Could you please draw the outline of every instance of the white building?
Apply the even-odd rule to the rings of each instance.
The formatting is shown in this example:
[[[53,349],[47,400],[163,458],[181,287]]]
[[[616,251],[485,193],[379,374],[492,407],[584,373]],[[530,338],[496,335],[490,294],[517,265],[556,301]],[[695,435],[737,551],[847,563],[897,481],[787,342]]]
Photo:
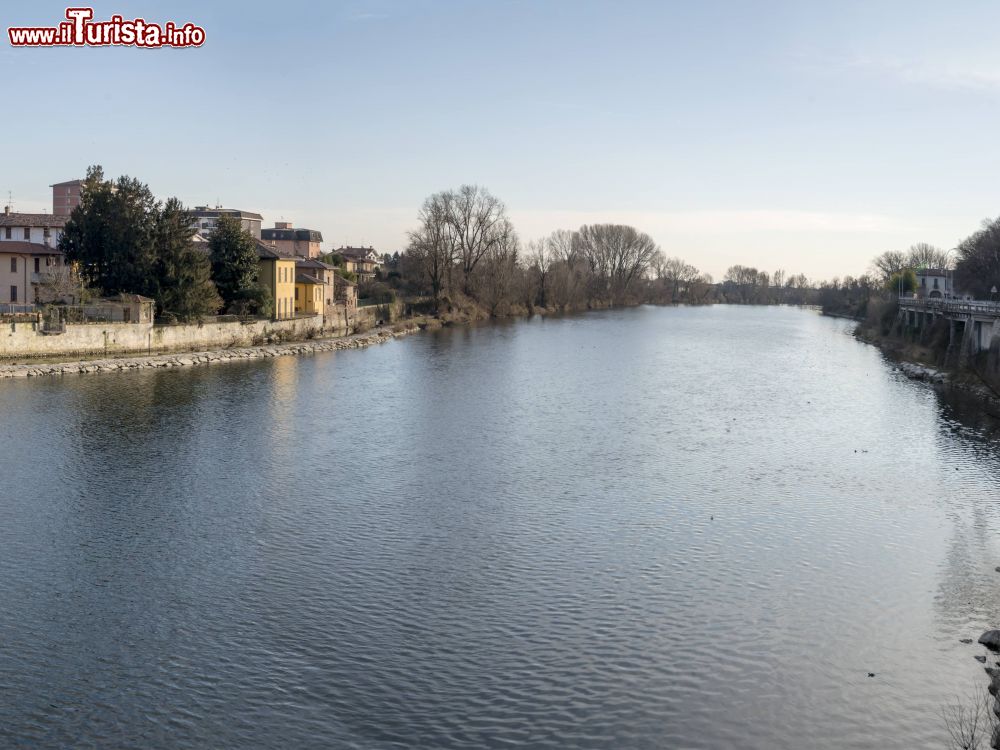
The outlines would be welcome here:
[[[67,217],[63,216],[46,214],[11,213],[9,205],[0,216],[0,241],[29,242],[55,248],[61,236]]]
[[[970,300],[971,296],[955,288],[952,270],[928,268],[915,271],[917,281],[916,296],[921,299],[947,299]]]
[[[261,240],[261,232],[262,216],[256,213],[233,209],[218,207],[213,208],[204,206],[198,206],[188,211],[192,218],[193,225],[202,236],[207,238],[214,230],[220,216],[226,215],[239,221],[242,228],[254,236],[257,240]]]

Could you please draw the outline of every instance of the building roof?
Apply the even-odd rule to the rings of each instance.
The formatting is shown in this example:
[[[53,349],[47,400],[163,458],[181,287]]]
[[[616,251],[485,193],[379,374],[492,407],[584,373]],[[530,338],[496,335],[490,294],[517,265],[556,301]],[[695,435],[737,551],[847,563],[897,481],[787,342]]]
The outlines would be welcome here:
[[[40,243],[33,243],[25,241],[0,241],[0,253],[8,254],[27,255],[41,255],[60,256],[64,253],[57,249]]]
[[[295,281],[300,284],[323,285],[325,282],[321,280],[303,273],[297,273]]]
[[[151,303],[156,300],[137,294],[125,293],[121,293],[115,297],[111,298],[111,300],[126,303]]]
[[[313,258],[296,258],[296,265],[303,268],[308,268],[328,270],[334,270],[334,266],[328,264]]]
[[[261,237],[266,240],[287,241],[323,242],[321,232],[315,230],[295,228],[289,229],[270,228],[261,230]]]
[[[374,253],[376,254],[373,247],[354,247],[348,246],[346,247],[342,247],[336,250],[336,253],[342,255],[346,258],[356,259],[363,258],[369,254]]]
[[[84,180],[78,179],[73,180],[51,184],[50,187],[82,185],[83,181]]]
[[[916,275],[921,276],[949,276],[952,271],[945,269],[925,268],[916,270]]]
[[[273,248],[269,247],[259,240],[257,242],[257,257],[263,260],[292,260],[279,253],[275,252]]]
[[[0,227],[46,227],[63,228],[67,220],[67,216],[39,213],[25,213],[5,212],[0,215]]]
[[[357,284],[346,279],[338,274],[334,274],[334,286],[357,286]]]

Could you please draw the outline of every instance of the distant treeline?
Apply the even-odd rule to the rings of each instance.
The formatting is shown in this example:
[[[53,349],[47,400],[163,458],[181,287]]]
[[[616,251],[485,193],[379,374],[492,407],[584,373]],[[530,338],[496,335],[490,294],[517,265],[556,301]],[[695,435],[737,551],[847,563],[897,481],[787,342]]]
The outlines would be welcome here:
[[[410,232],[407,250],[386,257],[380,279],[361,290],[363,295],[379,299],[396,296],[412,299],[424,298],[435,311],[473,303],[488,315],[499,316],[545,310],[564,311],[643,303],[666,304],[705,304],[721,302],[743,304],[818,304],[820,290],[804,277],[779,270],[770,273],[750,267],[732,266],[721,283],[681,258],[667,256],[648,235],[631,226],[616,224],[585,225],[575,230],[556,230],[546,237],[522,243],[508,217],[503,203],[483,187],[468,185],[429,196],[419,212],[417,228]]]

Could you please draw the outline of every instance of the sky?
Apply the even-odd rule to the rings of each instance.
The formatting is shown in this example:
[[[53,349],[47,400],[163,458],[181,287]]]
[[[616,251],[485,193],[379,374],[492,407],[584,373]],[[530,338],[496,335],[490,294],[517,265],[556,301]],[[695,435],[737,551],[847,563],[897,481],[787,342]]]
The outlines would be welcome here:
[[[51,183],[82,177],[90,164],[101,164],[108,176],[138,176],[160,197],[178,196],[186,205],[219,205],[262,213],[265,227],[282,220],[323,232],[325,250],[349,243],[400,251],[427,195],[466,183],[480,184],[503,200],[523,242],[587,223],[629,223],[650,234],[662,248],[720,279],[733,263],[804,274],[815,280],[865,273],[876,254],[924,241],[949,250],[1000,209],[1000,44],[1000,3],[742,1],[636,0],[331,0],[324,2],[114,2],[94,4],[94,16],[196,23],[207,32],[204,46],[184,49],[90,48],[13,48],[2,39],[0,66],[4,83],[0,196],[18,211],[51,210]],[[3,0],[2,26],[48,26],[66,19],[62,2]]]

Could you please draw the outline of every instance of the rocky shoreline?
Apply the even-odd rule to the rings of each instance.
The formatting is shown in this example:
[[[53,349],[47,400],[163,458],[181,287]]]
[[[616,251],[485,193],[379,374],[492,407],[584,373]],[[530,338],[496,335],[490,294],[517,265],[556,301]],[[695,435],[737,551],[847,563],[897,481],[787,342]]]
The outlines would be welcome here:
[[[948,383],[950,379],[948,373],[938,369],[912,362],[898,362],[895,368],[911,379],[925,381],[934,384],[944,384]]]
[[[48,364],[38,363],[0,364],[0,379],[129,371],[145,369],[170,368],[223,363],[227,362],[363,348],[408,335],[422,329],[416,322],[408,322],[380,328],[364,333],[335,338],[309,340],[216,350],[177,352],[143,356],[129,356]]]

